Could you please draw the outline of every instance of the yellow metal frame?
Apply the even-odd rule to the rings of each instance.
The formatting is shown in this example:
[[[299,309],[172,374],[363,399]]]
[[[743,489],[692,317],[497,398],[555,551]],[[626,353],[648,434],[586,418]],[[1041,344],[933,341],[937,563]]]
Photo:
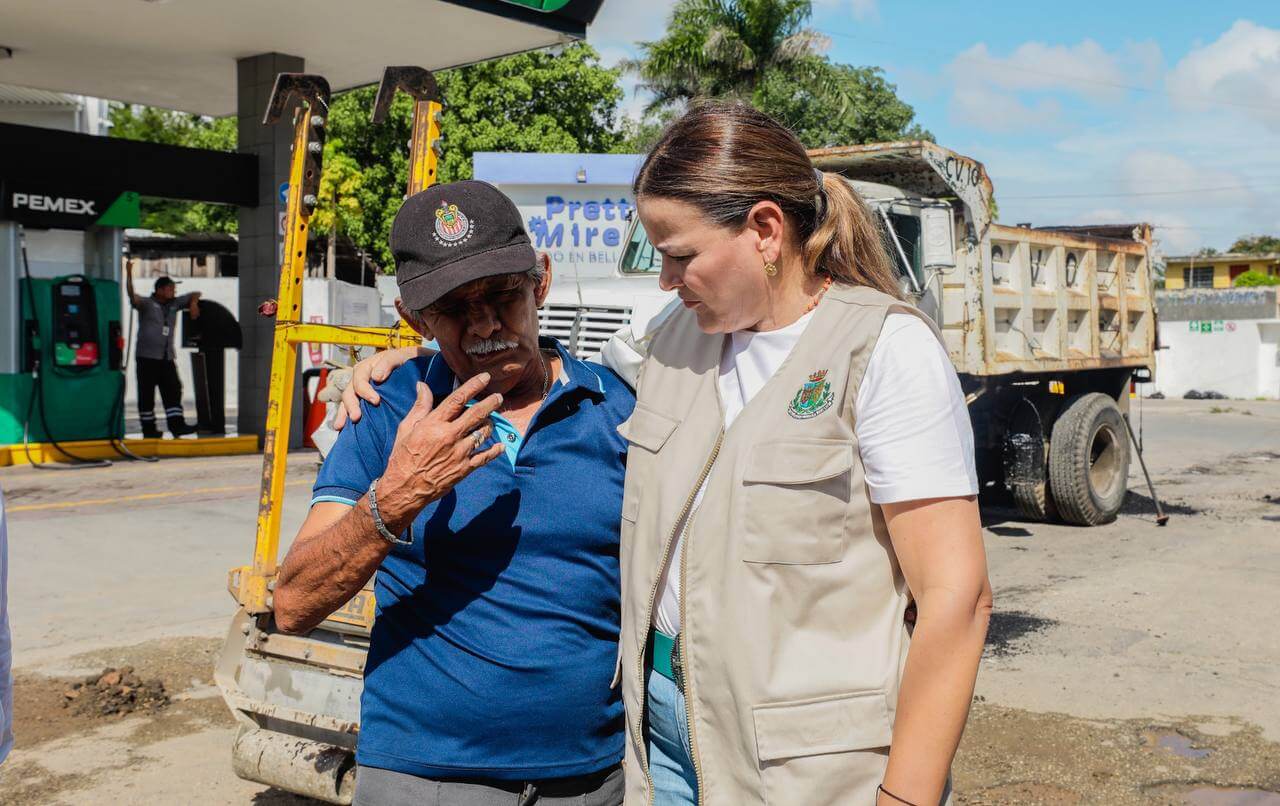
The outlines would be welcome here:
[[[295,133],[287,205],[287,221],[278,295],[267,412],[263,449],[263,464],[253,564],[230,571],[228,588],[250,615],[266,613],[272,609],[271,585],[278,569],[279,538],[294,387],[297,374],[298,345],[305,343],[371,347],[381,349],[420,344],[421,337],[401,321],[391,328],[342,326],[300,322],[308,224],[311,210],[302,197],[308,150],[312,141],[312,119],[305,106],[295,117]],[[412,195],[435,182],[437,174],[440,103],[420,100],[415,106],[408,188]],[[331,618],[363,627],[372,622],[373,596],[361,594]],[[319,159],[313,160],[314,170],[319,170]]]
[[[443,107],[439,102],[428,100],[415,101],[413,128],[413,135],[411,140],[408,191],[407,195],[412,196],[436,182],[437,161],[440,154],[440,118]]]

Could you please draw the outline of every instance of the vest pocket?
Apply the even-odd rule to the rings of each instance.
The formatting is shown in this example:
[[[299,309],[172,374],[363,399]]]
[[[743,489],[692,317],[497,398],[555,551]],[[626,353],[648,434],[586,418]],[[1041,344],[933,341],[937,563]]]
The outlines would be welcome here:
[[[656,454],[660,451],[679,424],[679,421],[647,407],[637,404],[630,418],[619,425],[616,431],[629,442],[628,467],[622,506],[623,527],[636,522],[639,513],[642,483],[652,472],[651,463],[657,461]]]
[[[659,451],[679,424],[678,420],[637,403],[630,418],[617,427],[617,431],[632,444],[654,453]]]
[[[757,753],[766,803],[773,805],[800,803],[857,804],[874,802],[875,787],[882,777],[892,733],[885,691],[874,690],[799,701],[760,705],[753,708]]]
[[[737,507],[743,538],[743,561],[754,563],[795,564],[819,564],[840,562],[848,539],[845,529],[849,508],[854,447],[851,441],[828,439],[804,439],[757,443],[749,451],[739,494],[741,502]]]

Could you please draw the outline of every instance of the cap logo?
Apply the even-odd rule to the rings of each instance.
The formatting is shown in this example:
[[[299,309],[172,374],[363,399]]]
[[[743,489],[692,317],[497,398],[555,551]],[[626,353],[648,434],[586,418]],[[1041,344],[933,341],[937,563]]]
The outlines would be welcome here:
[[[440,246],[459,246],[466,242],[472,235],[473,227],[471,219],[461,212],[456,204],[441,201],[440,207],[435,211],[436,219],[434,229],[434,238]]]

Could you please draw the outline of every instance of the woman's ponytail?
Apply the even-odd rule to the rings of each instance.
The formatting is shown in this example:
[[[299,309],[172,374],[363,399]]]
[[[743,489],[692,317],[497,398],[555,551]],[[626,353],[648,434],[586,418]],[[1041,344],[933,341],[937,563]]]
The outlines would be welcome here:
[[[695,105],[668,128],[643,162],[633,185],[637,197],[673,198],[694,205],[710,222],[727,227],[743,227],[752,207],[762,199],[774,200],[791,221],[803,254],[803,269],[809,274],[829,275],[838,283],[869,286],[901,299],[901,294],[877,226],[868,207],[841,176],[815,171],[804,147],[795,135],[770,117],[743,103],[703,102]]]
[[[804,265],[807,273],[829,275],[838,283],[869,286],[897,298],[902,295],[871,210],[844,179],[836,174],[819,172],[822,178],[821,198],[817,206],[817,226],[805,241],[803,249]]]

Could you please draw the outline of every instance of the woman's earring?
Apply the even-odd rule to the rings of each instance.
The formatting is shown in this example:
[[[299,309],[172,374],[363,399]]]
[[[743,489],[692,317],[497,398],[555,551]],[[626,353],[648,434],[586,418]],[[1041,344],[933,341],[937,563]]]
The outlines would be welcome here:
[[[776,276],[777,272],[777,268],[775,263],[771,261],[766,261],[763,267],[766,274],[771,277]]]

